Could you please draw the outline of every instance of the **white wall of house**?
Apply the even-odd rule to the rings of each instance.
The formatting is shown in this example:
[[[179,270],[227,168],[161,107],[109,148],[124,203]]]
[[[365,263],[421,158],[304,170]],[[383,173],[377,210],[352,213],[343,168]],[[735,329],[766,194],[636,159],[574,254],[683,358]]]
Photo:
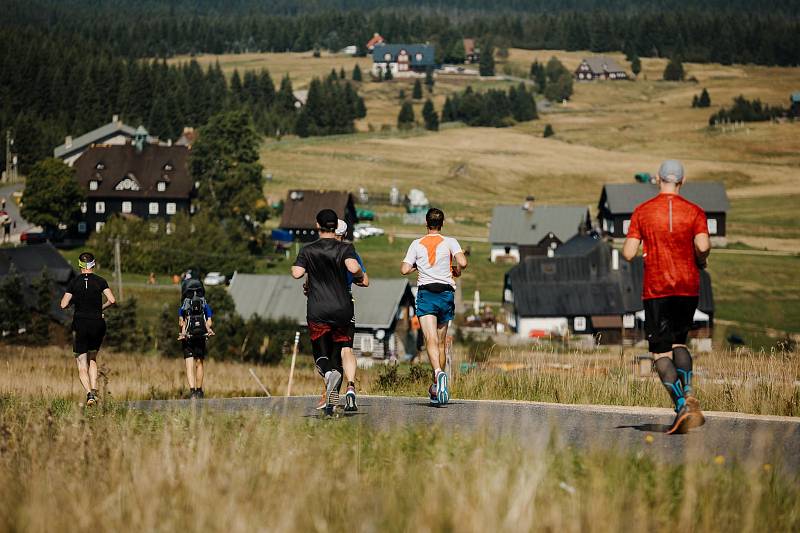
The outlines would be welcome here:
[[[372,70],[372,74],[375,76],[381,76],[385,75],[386,70],[387,66],[391,71],[394,77],[398,74],[398,62],[392,62],[390,63],[373,63]]]
[[[540,330],[550,334],[559,335],[565,335],[569,330],[569,323],[567,317],[541,317],[533,318],[519,317],[517,320],[517,334],[523,338],[529,338],[532,331]]]
[[[495,245],[493,244],[491,248],[490,257],[491,262],[496,262],[498,258],[504,256],[509,255],[514,257],[517,263],[520,259],[520,254],[518,246],[510,246],[510,250],[506,254],[505,245]]]

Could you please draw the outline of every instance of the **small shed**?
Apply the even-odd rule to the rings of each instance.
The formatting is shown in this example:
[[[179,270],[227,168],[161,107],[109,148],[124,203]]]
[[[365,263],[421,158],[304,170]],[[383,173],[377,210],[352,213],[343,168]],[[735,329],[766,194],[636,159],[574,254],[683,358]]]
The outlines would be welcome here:
[[[408,281],[404,278],[371,278],[369,288],[353,286],[353,295],[355,302],[356,334],[354,341],[354,352],[358,355],[370,355],[381,358],[388,357],[397,351],[397,339],[395,333],[400,317],[408,314],[408,308],[413,306],[414,300]],[[231,281],[229,292],[234,302],[237,313],[246,319],[254,315],[273,320],[288,319],[306,327],[306,300],[302,288],[302,282],[287,275],[265,275],[236,273]]]
[[[615,239],[624,239],[627,233],[631,217],[635,208],[658,194],[658,186],[648,183],[627,183],[623,184],[604,184],[598,206],[598,222],[604,234]],[[707,215],[709,234],[714,245],[723,246],[726,241],[726,216],[730,205],[723,182],[689,182],[682,186],[680,192],[681,196],[701,207]]]
[[[296,241],[305,242],[310,242],[317,239],[316,216],[318,212],[324,209],[333,209],[340,218],[348,223],[348,231],[347,240],[353,240],[352,230],[358,221],[353,194],[344,191],[306,190],[290,190],[287,195],[283,208],[280,228],[290,233]]]

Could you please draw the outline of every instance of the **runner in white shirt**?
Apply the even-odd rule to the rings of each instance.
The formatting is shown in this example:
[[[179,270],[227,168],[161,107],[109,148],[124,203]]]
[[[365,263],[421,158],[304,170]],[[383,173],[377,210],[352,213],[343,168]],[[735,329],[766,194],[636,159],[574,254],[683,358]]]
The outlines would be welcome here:
[[[443,369],[446,364],[445,347],[448,325],[454,317],[455,307],[454,302],[455,280],[467,266],[467,260],[457,240],[440,234],[444,221],[444,213],[436,208],[432,208],[426,213],[427,235],[412,242],[401,265],[401,274],[406,275],[416,270],[418,274],[416,310],[425,339],[428,356],[434,371],[434,383],[429,389],[431,403],[438,405],[445,405],[449,400],[448,376]]]

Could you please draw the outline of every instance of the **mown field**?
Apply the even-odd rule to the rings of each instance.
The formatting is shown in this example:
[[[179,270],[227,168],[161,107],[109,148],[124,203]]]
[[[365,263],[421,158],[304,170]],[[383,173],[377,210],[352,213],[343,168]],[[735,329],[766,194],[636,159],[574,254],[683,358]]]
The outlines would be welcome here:
[[[636,454],[613,451],[567,449],[543,440],[524,446],[508,441],[446,433],[438,427],[412,426],[380,431],[344,421],[289,422],[268,417],[256,411],[232,414],[186,410],[168,413],[139,412],[108,404],[90,412],[58,399],[27,400],[0,396],[0,529],[7,531],[335,531],[676,531],[795,531],[800,525],[797,503],[800,493],[797,476],[757,457],[742,463],[727,462],[725,456],[697,457],[680,464],[665,464],[654,446]]]

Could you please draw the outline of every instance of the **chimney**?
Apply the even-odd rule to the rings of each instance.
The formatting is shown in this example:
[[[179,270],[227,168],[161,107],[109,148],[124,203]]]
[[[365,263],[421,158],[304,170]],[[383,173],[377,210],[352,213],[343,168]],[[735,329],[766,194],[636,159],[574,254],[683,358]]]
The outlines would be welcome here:
[[[522,209],[529,212],[532,212],[534,207],[534,200],[535,200],[534,196],[530,195],[528,196],[527,196],[524,203],[523,204]]]
[[[612,252],[612,270],[619,270],[619,252],[617,249],[613,249]]]
[[[119,116],[118,114],[114,114],[112,117],[112,122],[114,123],[118,123],[119,121]]]
[[[72,146],[72,136],[66,136],[65,139],[65,143],[64,143],[66,148],[71,148]]]

